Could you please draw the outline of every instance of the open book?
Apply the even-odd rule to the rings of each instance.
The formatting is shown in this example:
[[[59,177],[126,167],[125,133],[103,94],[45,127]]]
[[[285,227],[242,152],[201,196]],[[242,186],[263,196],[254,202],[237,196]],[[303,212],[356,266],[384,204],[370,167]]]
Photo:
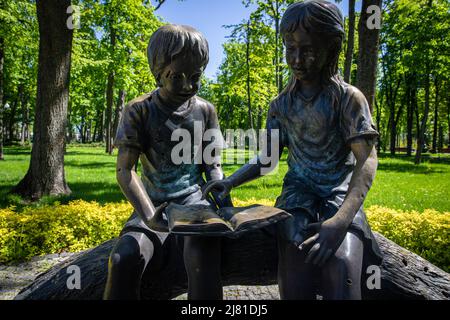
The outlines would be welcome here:
[[[224,235],[236,237],[247,231],[261,228],[285,219],[292,215],[280,209],[272,207],[259,205],[254,205],[243,207],[225,207],[221,208],[216,211],[210,206],[204,205],[179,205],[172,202],[165,210],[168,222],[170,232],[177,234],[188,235],[202,235],[217,236]]]

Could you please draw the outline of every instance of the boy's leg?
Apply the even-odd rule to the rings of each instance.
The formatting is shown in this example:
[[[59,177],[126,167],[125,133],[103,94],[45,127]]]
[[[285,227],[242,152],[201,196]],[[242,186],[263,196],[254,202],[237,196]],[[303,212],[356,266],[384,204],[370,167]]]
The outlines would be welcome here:
[[[140,293],[140,282],[144,271],[154,254],[154,246],[151,240],[142,232],[126,232],[121,236],[113,249],[109,259],[108,268],[108,277],[103,299],[108,300],[116,300],[121,299],[125,300],[134,299],[139,299]]]
[[[336,252],[335,255],[330,258],[322,268],[322,278],[323,298],[327,300],[361,300],[361,274],[363,254],[363,243],[360,237],[352,231],[348,231],[344,240]]]
[[[290,242],[279,236],[278,237],[278,251],[279,255],[278,272],[278,283],[280,295],[280,298],[284,300],[315,300],[316,296],[314,278],[313,266],[304,262],[306,257],[305,253],[299,249]]]
[[[193,300],[219,300],[223,299],[223,294],[221,278],[221,254],[220,237],[215,237],[187,236],[184,240],[184,261],[188,277],[188,299]]]

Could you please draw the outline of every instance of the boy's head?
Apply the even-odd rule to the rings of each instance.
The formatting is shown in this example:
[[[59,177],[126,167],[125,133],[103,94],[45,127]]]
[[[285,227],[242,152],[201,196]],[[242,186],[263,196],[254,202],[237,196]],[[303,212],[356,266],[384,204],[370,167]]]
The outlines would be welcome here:
[[[200,32],[189,26],[169,24],[161,27],[152,35],[147,49],[148,59],[151,71],[155,78],[159,87],[175,101],[172,102],[182,102],[187,100],[197,92],[199,88],[201,75],[209,60],[209,52],[207,40]]]
[[[344,24],[342,14],[336,5],[326,1],[316,0],[311,0],[303,2],[295,3],[289,6],[284,14],[280,25],[280,29],[286,48],[286,61],[291,68],[294,76],[298,79],[308,79],[320,73],[322,81],[328,81],[337,75],[339,54],[341,50],[344,37]]]

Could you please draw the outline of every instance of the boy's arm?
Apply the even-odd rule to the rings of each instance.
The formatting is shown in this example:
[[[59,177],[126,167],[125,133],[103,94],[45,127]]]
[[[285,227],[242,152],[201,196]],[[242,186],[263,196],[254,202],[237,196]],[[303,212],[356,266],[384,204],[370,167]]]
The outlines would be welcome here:
[[[155,208],[145,189],[145,188],[141,180],[133,168],[139,157],[140,153],[139,149],[122,146],[119,148],[116,167],[116,177],[122,191],[144,222],[156,230],[166,231],[164,227],[157,225],[157,220],[152,218],[158,218],[167,204],[164,204],[157,208]]]
[[[205,176],[207,182],[212,181],[223,180],[225,177],[222,169],[221,162],[221,154],[223,147],[224,141],[220,130],[218,118],[217,114],[213,105],[208,105],[208,119],[207,123],[206,128],[209,132],[208,138],[211,138],[210,146],[208,146],[208,152],[206,152],[208,159],[203,159],[203,168]],[[218,207],[233,206],[230,197],[222,199],[219,196],[217,192],[213,192],[212,194],[215,201]]]
[[[356,214],[361,207],[371,186],[375,176],[378,161],[374,144],[374,139],[359,138],[351,142],[351,149],[356,159],[356,165],[352,175],[347,194],[341,207],[333,217],[321,223],[314,223],[309,225],[309,228],[314,229],[318,232],[298,246],[300,250],[307,249],[312,245],[307,257],[306,262],[312,262],[320,266],[324,264],[330,256],[336,252],[346,235],[348,228]]]

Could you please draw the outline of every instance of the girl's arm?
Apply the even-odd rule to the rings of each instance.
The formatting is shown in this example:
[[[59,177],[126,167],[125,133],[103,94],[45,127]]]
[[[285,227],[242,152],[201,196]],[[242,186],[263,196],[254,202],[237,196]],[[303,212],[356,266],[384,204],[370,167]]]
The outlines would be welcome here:
[[[203,188],[203,198],[210,192],[219,192],[219,198],[223,199],[230,193],[231,189],[239,186],[250,181],[260,177],[272,171],[277,165],[282,154],[284,148],[279,137],[279,131],[277,130],[272,133],[268,130],[267,138],[267,142],[263,148],[261,154],[240,168],[229,177],[220,181],[209,181]],[[260,160],[264,157],[265,161]],[[272,143],[272,139],[274,139],[274,143]]]
[[[377,157],[373,139],[368,139],[360,138],[351,142],[351,149],[357,161],[352,176],[347,194],[341,207],[333,217],[321,223],[312,223],[309,228],[317,230],[316,234],[305,241],[299,246],[300,250],[306,250],[311,247],[306,258],[305,262],[312,262],[320,266],[324,264],[331,255],[334,254],[341,244],[345,237],[348,229],[356,214],[361,207],[371,186],[374,179],[377,167]]]

